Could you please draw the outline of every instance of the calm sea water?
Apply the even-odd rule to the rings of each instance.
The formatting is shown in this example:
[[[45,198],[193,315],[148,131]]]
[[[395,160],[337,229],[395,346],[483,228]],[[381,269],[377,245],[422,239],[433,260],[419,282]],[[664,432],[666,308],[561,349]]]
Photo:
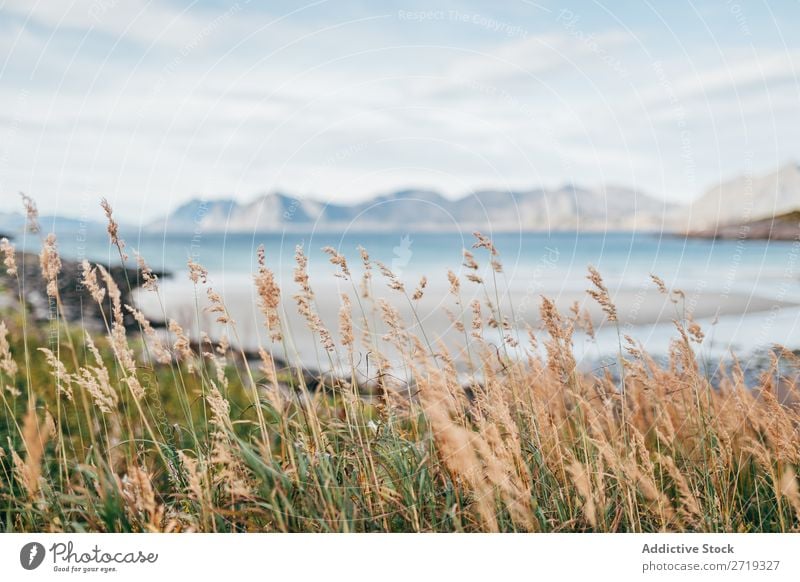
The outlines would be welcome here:
[[[528,286],[532,283],[545,290],[584,288],[587,265],[595,265],[611,284],[635,287],[654,272],[673,285],[686,289],[698,287],[723,293],[739,292],[781,297],[790,300],[800,299],[800,244],[789,242],[701,240],[638,232],[590,233],[559,232],[539,233],[495,234],[493,239],[505,266],[506,280],[512,285]],[[185,272],[187,258],[192,257],[218,276],[248,275],[254,271],[256,248],[263,243],[270,267],[285,277],[294,267],[295,246],[302,245],[308,257],[311,274],[334,272],[320,248],[330,245],[346,256],[353,267],[359,263],[359,246],[366,248],[372,258],[381,261],[410,282],[422,275],[443,277],[447,269],[460,270],[463,249],[472,247],[472,236],[449,233],[393,233],[305,234],[187,234],[169,235],[146,233],[126,237],[129,251],[138,250],[153,268],[178,273]],[[111,248],[104,232],[85,233],[63,232],[58,235],[62,256],[108,262],[118,262],[116,249]],[[486,263],[486,252],[473,250],[479,262]],[[29,240],[27,246],[34,251],[38,242]]]
[[[610,289],[629,300],[637,290],[654,287],[648,278],[651,272],[659,275],[671,286],[710,297],[735,298],[734,304],[742,303],[742,312],[703,322],[715,326],[718,350],[750,350],[776,341],[800,349],[800,301],[800,244],[788,242],[700,240],[638,232],[590,233],[561,232],[497,234],[492,237],[505,265],[500,284],[514,290],[556,296],[587,289],[586,266],[595,265],[602,273]],[[307,234],[165,234],[145,233],[126,237],[129,251],[138,250],[154,269],[170,271],[181,281],[189,256],[209,269],[215,288],[249,285],[255,268],[256,248],[263,243],[269,265],[277,274],[282,288],[292,289],[295,246],[302,245],[309,258],[309,270],[313,281],[329,279],[335,270],[321,249],[330,245],[347,257],[355,274],[360,270],[359,246],[366,248],[372,258],[381,261],[397,273],[411,289],[423,274],[434,284],[445,285],[447,269],[463,273],[462,250],[473,246],[472,236],[449,233],[385,233]],[[116,263],[116,250],[110,248],[104,231],[82,234],[59,232],[59,246],[64,257]],[[637,332],[653,351],[665,350],[674,332],[670,322],[645,322]],[[473,251],[481,265],[489,262],[485,249]],[[764,298],[780,303],[781,308],[764,306]],[[757,311],[745,307],[756,299],[761,299]],[[616,337],[607,343],[616,346]]]

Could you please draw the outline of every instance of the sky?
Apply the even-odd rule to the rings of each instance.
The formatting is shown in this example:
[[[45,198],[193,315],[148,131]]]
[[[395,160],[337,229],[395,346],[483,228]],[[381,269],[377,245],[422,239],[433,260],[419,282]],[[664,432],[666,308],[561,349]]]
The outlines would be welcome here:
[[[572,183],[592,187],[622,185],[674,202],[688,202],[717,182],[739,175],[767,173],[790,161],[800,161],[800,1],[718,0],[711,2],[599,1],[357,1],[183,2],[159,0],[0,0],[0,212],[19,208],[19,191],[36,198],[42,212],[81,216],[104,195],[127,220],[155,218],[193,197],[246,200],[276,190],[326,201],[352,202],[407,187],[432,188],[454,198],[477,189],[523,189]]]

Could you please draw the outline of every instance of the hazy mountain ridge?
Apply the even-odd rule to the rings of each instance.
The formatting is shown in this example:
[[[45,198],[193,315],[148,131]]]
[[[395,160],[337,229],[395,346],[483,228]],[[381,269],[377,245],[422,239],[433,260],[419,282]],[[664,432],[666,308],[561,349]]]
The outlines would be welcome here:
[[[589,231],[620,230],[649,230],[671,232],[688,232],[702,236],[715,236],[739,225],[759,223],[754,232],[762,232],[761,224],[776,216],[792,216],[800,207],[800,164],[792,162],[764,175],[745,175],[725,181],[711,188],[688,206],[672,204],[629,188],[609,186],[601,189],[590,189],[567,184],[557,189],[503,190],[479,190],[458,199],[448,198],[433,190],[405,189],[353,204],[328,203],[278,192],[261,195],[243,203],[231,198],[207,200],[194,199],[182,204],[166,216],[140,226],[146,231],[178,233],[207,232],[357,231],[467,231],[477,229],[489,232],[508,231],[574,230]],[[90,220],[56,216],[41,216],[43,230],[72,231],[105,229],[98,211],[98,219]],[[0,212],[0,233],[19,234],[25,228],[24,214],[17,212]]]
[[[522,191],[482,190],[458,199],[449,199],[435,191],[410,189],[379,196],[367,201],[353,204],[324,203],[317,200],[295,198],[283,193],[264,194],[249,202],[240,203],[230,200],[193,200],[184,204],[164,218],[151,223],[147,228],[177,232],[200,230],[204,231],[253,232],[292,230],[349,230],[362,231],[415,229],[452,231],[478,228],[490,231],[531,230],[593,230],[662,229],[673,224],[679,207],[627,188],[616,187],[594,190],[568,185],[554,190],[537,189]]]

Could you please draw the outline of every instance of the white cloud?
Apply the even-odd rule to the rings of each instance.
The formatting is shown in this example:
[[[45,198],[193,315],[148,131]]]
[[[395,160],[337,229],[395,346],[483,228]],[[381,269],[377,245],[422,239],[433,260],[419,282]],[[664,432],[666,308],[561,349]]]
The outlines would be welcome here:
[[[58,2],[15,0],[6,0],[1,8],[56,32],[65,30],[86,31],[98,31],[113,37],[133,40],[147,44],[159,44],[182,46],[203,36],[209,22],[196,17],[191,11],[172,9],[168,4],[141,0],[72,0],[68,2]]]
[[[556,185],[564,181],[597,185],[602,182],[623,183],[676,199],[688,199],[723,172],[739,172],[741,135],[747,133],[759,156],[786,158],[796,151],[797,88],[794,73],[800,62],[797,52],[728,53],[728,61],[703,53],[696,63],[673,55],[657,71],[630,34],[611,30],[589,35],[550,21],[548,31],[515,38],[484,33],[481,42],[446,37],[447,27],[421,28],[381,17],[365,22],[343,14],[314,21],[263,14],[244,2],[236,12],[182,12],[166,4],[138,1],[30,4],[12,0],[1,9],[14,15],[0,40],[9,60],[0,85],[0,131],[5,149],[0,164],[0,193],[24,190],[40,199],[42,207],[102,193],[116,199],[121,212],[160,214],[168,202],[199,195],[234,194],[245,198],[272,187],[341,199],[361,198],[381,190],[417,185],[435,187],[455,195],[475,187]],[[107,44],[87,46],[74,41],[75,30],[105,34]],[[32,80],[25,73],[38,62],[44,73]],[[124,37],[141,47],[114,47],[115,39]],[[22,24],[28,14],[37,27]]]

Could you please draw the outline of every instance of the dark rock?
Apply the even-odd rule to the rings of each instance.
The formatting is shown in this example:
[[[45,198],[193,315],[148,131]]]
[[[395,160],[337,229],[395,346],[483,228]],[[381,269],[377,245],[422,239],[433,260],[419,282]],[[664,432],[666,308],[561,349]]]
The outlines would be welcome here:
[[[96,303],[82,283],[82,268],[80,263],[62,258],[62,268],[58,278],[58,287],[62,305],[61,313],[56,313],[54,301],[46,294],[46,283],[43,279],[38,256],[31,253],[17,252],[16,257],[19,281],[24,283],[21,286],[29,313],[36,321],[47,321],[57,315],[71,322],[80,322],[90,329],[104,327],[104,319],[111,321],[111,302],[107,295],[102,307]],[[107,268],[112,278],[119,288],[123,305],[133,305],[132,291],[142,284],[140,273],[137,269],[114,265]],[[18,281],[9,277],[4,268],[0,272],[0,293],[4,288],[7,295],[17,295]],[[130,314],[125,311],[124,320],[126,327],[130,329],[138,329],[138,325]],[[162,278],[169,275],[163,273],[155,273]]]

